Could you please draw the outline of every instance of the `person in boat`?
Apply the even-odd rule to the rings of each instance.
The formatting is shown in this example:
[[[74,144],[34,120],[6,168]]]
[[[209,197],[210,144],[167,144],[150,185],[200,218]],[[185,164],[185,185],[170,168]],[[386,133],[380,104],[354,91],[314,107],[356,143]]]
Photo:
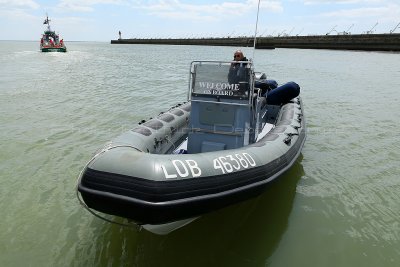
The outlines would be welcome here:
[[[300,86],[296,83],[292,81],[282,85],[278,87],[278,83],[274,80],[263,79],[259,80],[256,80],[254,86],[262,91],[262,95],[266,96],[268,104],[275,105],[281,105],[287,103],[292,99],[296,97],[300,94]],[[240,71],[245,68],[241,68],[241,63],[232,63],[229,73],[228,78],[229,83],[235,83],[241,75]],[[248,61],[241,50],[236,50],[234,54],[234,61]]]
[[[236,50],[234,54],[234,57],[233,61],[235,61],[239,63],[232,62],[229,70],[228,77],[228,82],[231,84],[235,84],[239,82],[240,81],[244,80],[245,74],[245,69],[246,63],[240,63],[238,62],[240,61],[248,61],[248,59],[246,58],[241,50]]]
[[[241,50],[236,50],[234,54],[234,61],[248,61],[247,58],[246,58]]]

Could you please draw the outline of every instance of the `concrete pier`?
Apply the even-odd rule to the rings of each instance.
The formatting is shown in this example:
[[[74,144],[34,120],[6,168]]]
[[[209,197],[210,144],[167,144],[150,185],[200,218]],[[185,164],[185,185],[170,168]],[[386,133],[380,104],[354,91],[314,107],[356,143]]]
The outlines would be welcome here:
[[[272,46],[282,48],[292,48],[315,49],[327,49],[350,50],[384,51],[400,51],[400,34],[360,34],[356,35],[336,35],[314,36],[291,36],[283,37],[263,38],[257,39],[257,48],[271,47]]]
[[[351,34],[347,35],[334,35],[312,36],[295,36],[273,37],[261,37],[257,38],[256,45],[257,49],[291,48],[312,49],[326,49],[349,50],[384,51],[400,51],[400,34]],[[252,47],[254,40],[252,37],[238,37],[236,38],[206,38],[184,39],[125,39],[111,40],[111,44],[152,44],[175,45],[196,45],[219,46]]]
[[[170,39],[172,38],[164,39],[125,39],[111,40],[111,44],[152,44],[175,45],[196,45],[219,46],[233,46],[244,47],[253,46],[253,38],[241,37],[236,38],[206,38],[184,39]]]

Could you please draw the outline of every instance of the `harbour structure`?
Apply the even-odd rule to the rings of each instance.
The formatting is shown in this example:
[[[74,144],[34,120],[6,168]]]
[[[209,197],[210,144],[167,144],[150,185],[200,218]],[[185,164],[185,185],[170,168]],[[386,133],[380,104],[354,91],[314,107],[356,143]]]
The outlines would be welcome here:
[[[323,35],[301,36],[266,37],[257,39],[256,47],[261,49],[265,47],[266,48],[274,47],[279,48],[291,48],[314,49],[326,49],[349,50],[383,51],[400,51],[400,34],[345,34],[341,35]]]
[[[400,33],[386,33],[384,34],[356,34],[328,35],[286,36],[272,37],[273,36],[264,37],[257,37],[255,48],[260,49],[287,48],[316,49],[358,50],[375,51],[400,51]],[[146,44],[169,45],[197,45],[220,46],[250,47],[254,46],[254,37],[241,37],[202,38],[138,38],[111,40],[111,44]]]

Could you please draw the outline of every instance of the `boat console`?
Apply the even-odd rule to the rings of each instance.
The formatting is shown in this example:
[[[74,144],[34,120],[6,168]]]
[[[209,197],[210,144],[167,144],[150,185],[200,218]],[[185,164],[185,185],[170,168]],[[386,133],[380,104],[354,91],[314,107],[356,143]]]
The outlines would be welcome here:
[[[255,142],[257,136],[263,125],[263,118],[266,112],[266,98],[259,95],[257,88],[254,88],[254,73],[253,66],[251,61],[233,62],[209,61],[193,61],[190,69],[189,90],[188,98],[191,103],[191,112],[189,122],[188,149],[188,154],[198,153],[239,148]]]

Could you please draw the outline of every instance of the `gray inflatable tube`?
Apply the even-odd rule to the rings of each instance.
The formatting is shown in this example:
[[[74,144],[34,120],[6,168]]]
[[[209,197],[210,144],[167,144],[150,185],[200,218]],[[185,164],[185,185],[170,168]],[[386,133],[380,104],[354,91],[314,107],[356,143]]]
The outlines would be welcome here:
[[[90,208],[105,213],[127,218],[139,224],[161,224],[194,217],[238,202],[260,194],[268,183],[275,179],[293,165],[300,153],[306,137],[306,131],[301,98],[297,97],[285,105],[268,107],[269,115],[274,120],[272,129],[256,142],[243,148],[192,154],[178,154],[179,147],[186,138],[190,130],[188,124],[191,107],[190,102],[174,107],[167,111],[125,133],[106,145],[100,152],[96,154],[83,170],[78,182],[78,189],[84,202]]]

